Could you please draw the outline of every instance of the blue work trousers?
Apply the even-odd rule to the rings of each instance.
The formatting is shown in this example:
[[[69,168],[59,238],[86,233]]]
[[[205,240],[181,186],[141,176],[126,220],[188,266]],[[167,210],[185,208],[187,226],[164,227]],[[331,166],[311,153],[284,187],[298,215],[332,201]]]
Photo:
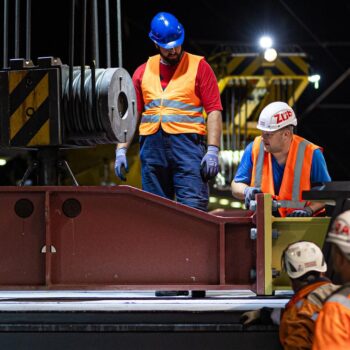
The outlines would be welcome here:
[[[154,134],[140,137],[140,150],[142,181],[142,189],[166,198],[174,199],[183,204],[205,211],[207,211],[209,191],[207,182],[203,181],[200,171],[200,163],[206,151],[206,147],[203,140],[203,136],[196,134],[167,134],[161,128]]]

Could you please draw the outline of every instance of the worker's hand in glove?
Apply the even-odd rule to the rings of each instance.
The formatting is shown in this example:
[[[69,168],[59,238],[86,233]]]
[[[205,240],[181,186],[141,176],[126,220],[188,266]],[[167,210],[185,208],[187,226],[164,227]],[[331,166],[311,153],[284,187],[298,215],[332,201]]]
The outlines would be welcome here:
[[[128,165],[126,156],[127,148],[123,147],[116,150],[115,169],[116,176],[120,178],[122,181],[126,181],[126,178],[124,174],[123,175],[123,171],[124,169],[127,174],[128,170]]]
[[[266,307],[264,307],[259,310],[255,310],[246,312],[241,315],[240,321],[243,325],[244,326],[249,326],[257,324],[269,325],[274,324],[274,321],[271,316],[275,311],[279,318],[280,316],[281,309],[274,309]]]
[[[249,326],[255,324],[260,323],[260,310],[255,310],[251,311],[248,311],[242,314],[240,318],[240,322],[245,326]]]
[[[207,151],[207,152],[204,156],[201,162],[201,174],[204,181],[207,181],[213,178],[218,174],[219,170],[218,155],[219,151],[219,147],[211,145],[209,145]]]
[[[247,187],[244,189],[245,203],[246,209],[249,209],[250,205],[250,201],[255,199],[255,195],[258,193],[261,193],[261,189],[260,188],[252,187]]]
[[[311,217],[313,214],[313,210],[309,207],[308,206],[306,207],[301,209],[297,209],[292,212],[288,214],[287,213],[287,217]]]

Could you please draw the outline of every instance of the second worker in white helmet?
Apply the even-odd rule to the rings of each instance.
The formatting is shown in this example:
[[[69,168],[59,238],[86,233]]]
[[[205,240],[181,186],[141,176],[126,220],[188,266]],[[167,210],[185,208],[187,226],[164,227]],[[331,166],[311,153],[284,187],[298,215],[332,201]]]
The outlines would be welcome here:
[[[287,246],[282,255],[282,267],[289,277],[294,294],[283,310],[279,309],[263,308],[259,310],[250,311],[243,314],[241,320],[246,327],[257,323],[266,324],[279,324],[279,338],[284,350],[301,349],[311,349],[314,337],[315,322],[322,308],[325,301],[339,286],[332,284],[330,280],[324,276],[327,266],[322,251],[315,243],[308,241],[298,241]]]
[[[269,193],[280,202],[281,207],[278,211],[280,216],[312,216],[323,209],[324,204],[317,202],[308,203],[302,200],[302,192],[322,185],[331,180],[321,148],[305,139],[294,134],[294,128],[297,124],[297,119],[294,110],[285,102],[277,101],[269,104],[263,109],[259,117],[257,128],[262,131],[262,135],[257,137],[246,148],[239,166],[231,185],[233,197],[245,200],[246,206],[249,210],[250,201],[255,199],[255,195],[260,192]]]

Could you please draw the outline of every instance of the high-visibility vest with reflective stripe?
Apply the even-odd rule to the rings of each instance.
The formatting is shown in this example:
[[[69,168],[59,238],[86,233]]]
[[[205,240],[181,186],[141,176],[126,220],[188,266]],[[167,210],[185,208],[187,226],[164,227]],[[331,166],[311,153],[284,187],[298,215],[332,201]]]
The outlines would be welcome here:
[[[281,317],[279,332],[280,341],[284,350],[293,349],[311,349],[313,337],[313,333],[315,325],[315,321],[322,307],[324,300],[338,287],[326,280],[314,282],[304,287],[295,294],[286,306]]]
[[[318,317],[316,322],[313,350],[322,350],[326,349],[339,350],[345,350],[350,349],[350,286],[348,284],[337,291],[327,299]]]
[[[276,195],[274,189],[273,171],[271,153],[264,151],[264,147],[261,136],[255,138],[253,145],[252,154],[253,169],[252,172],[251,186],[260,187],[263,193],[270,193],[274,198],[280,202],[282,207],[279,210],[281,216],[284,217],[289,213],[298,208],[303,208],[307,203],[302,200],[302,192],[311,188],[310,176],[313,156],[313,152],[320,147],[311,143],[305,139],[294,134],[293,136],[286,163],[279,193],[280,194]]]
[[[190,54],[185,52],[174,74],[166,88],[162,89],[160,78],[160,55],[153,56],[148,59],[142,80],[141,86],[145,109],[142,115],[141,122],[139,130],[141,135],[151,135],[158,131],[160,124],[164,131],[170,134],[193,133],[204,135],[206,134],[206,127],[201,100],[195,95],[195,83],[199,63],[203,57]]]

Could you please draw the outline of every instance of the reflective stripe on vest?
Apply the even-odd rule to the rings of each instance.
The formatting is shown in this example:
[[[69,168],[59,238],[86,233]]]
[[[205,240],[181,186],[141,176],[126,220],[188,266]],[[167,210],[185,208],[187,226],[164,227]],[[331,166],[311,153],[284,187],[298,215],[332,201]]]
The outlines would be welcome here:
[[[300,300],[299,300],[295,303],[295,307],[298,309],[299,309],[303,306],[304,302],[302,299]]]
[[[318,317],[319,313],[319,312],[314,312],[311,317],[311,321],[312,319],[315,323]]]
[[[158,131],[160,124],[164,131],[171,134],[188,133],[197,133],[202,135],[206,135],[206,125],[203,113],[203,109],[201,101],[195,93],[195,84],[199,62],[204,58],[199,56],[193,55],[185,52],[174,74],[164,91],[161,86],[159,69],[160,61],[160,55],[150,57],[146,65],[141,85],[145,108],[140,125],[140,135],[149,135]]]
[[[197,123],[201,124],[205,122],[204,121],[203,118],[199,117],[191,117],[183,115],[167,115],[162,117],[162,123],[172,122],[183,123]],[[148,116],[147,115],[142,118],[142,122],[145,123],[156,123],[160,121],[160,116],[156,115],[150,116]]]
[[[163,99],[157,99],[152,101],[147,105],[145,106],[145,110],[149,110],[151,108],[163,106],[166,107],[175,108],[183,110],[196,112],[200,113],[204,112],[202,107],[196,107],[192,105],[183,103],[178,101],[169,100]]]
[[[292,307],[298,304],[299,309],[302,306],[303,300],[310,294],[311,294],[317,290],[317,289],[330,284],[330,282],[326,280],[321,280],[323,281],[314,282],[307,285],[303,287],[295,294],[294,295],[286,305],[285,307],[286,309]],[[302,302],[301,304],[299,304],[298,303]]]
[[[337,294],[332,295],[327,301],[328,302],[335,302],[340,304],[346,308],[350,310],[350,299],[346,296],[342,295],[335,293]]]
[[[275,196],[278,200],[282,208],[293,209],[301,208],[305,207],[306,202],[301,200],[301,180],[303,175],[303,169],[305,157],[307,147],[311,147],[312,150],[319,148],[308,141],[298,136],[293,135],[293,142],[297,142],[290,146],[297,149],[292,152],[296,152],[295,157],[295,162],[293,165],[293,171],[294,175],[292,184],[285,184],[282,178],[280,193],[283,185],[285,190],[290,190],[291,198],[279,198],[279,196]],[[264,169],[266,165],[271,167],[270,171],[272,172],[272,166],[271,155],[264,151],[264,145],[260,136],[254,140],[252,159],[253,161],[253,166],[255,169],[252,180],[251,185],[262,189],[263,181],[269,181],[273,186],[273,179],[263,179]],[[309,166],[306,170],[309,174],[311,171],[312,158],[309,162]],[[270,185],[264,185],[271,189],[270,190],[272,195],[275,195],[274,190]],[[255,152],[258,152],[256,157]]]
[[[262,178],[263,169],[264,161],[264,146],[263,142],[260,142],[259,152],[257,162],[256,168],[255,179],[254,187],[261,188]]]

